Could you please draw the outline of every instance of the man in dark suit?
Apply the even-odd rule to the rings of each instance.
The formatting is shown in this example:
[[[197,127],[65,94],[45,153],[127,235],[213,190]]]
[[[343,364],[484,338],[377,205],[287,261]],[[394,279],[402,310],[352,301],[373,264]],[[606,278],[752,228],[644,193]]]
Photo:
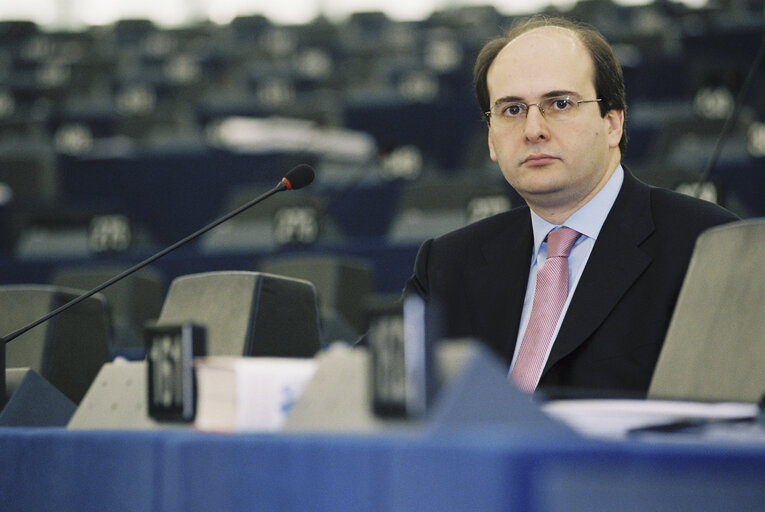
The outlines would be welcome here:
[[[558,18],[552,19],[537,17],[485,45],[477,59],[474,78],[478,101],[487,118],[489,151],[509,183],[526,200],[526,205],[423,243],[406,290],[421,295],[442,309],[446,337],[474,337],[484,342],[508,363],[509,377],[527,391],[538,389],[554,394],[645,396],[698,234],[710,227],[737,219],[732,213],[710,203],[638,182],[620,163],[626,142],[624,123],[626,107],[622,70],[608,43],[593,29]],[[560,311],[541,328],[541,319],[552,307],[544,289],[549,280],[543,276],[549,241],[566,231],[574,233],[573,246],[563,258],[566,286],[560,295]]]

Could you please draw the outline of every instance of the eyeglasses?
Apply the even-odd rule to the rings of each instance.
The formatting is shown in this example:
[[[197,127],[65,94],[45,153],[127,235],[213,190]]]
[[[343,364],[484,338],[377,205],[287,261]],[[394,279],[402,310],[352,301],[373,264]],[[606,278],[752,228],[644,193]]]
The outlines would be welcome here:
[[[538,103],[527,104],[519,102],[513,103],[500,103],[494,106],[493,111],[483,113],[489,123],[493,118],[495,122],[504,125],[512,126],[519,125],[522,120],[526,119],[530,106],[537,106],[540,112],[546,119],[556,121],[565,121],[575,117],[579,109],[579,104],[586,103],[599,102],[603,99],[579,100],[575,100],[568,96],[559,96],[545,99]]]

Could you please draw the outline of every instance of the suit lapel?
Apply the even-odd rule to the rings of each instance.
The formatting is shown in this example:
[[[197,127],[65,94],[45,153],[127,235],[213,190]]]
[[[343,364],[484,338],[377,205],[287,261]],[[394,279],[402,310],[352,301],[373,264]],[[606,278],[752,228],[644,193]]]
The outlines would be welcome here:
[[[501,345],[494,347],[498,353],[504,354],[509,363],[512,356],[517,335],[527,284],[533,246],[533,235],[528,207],[510,217],[505,230],[480,248],[486,263],[484,267],[470,268],[466,273],[465,288],[473,294],[467,302],[471,315],[474,332],[481,332],[480,325],[492,329],[489,338],[496,341]]]
[[[649,264],[652,259],[639,246],[654,229],[650,206],[650,188],[636,180],[626,169],[622,188],[605,222],[591,253],[548,359],[543,375],[555,364],[573,351],[596,330]]]

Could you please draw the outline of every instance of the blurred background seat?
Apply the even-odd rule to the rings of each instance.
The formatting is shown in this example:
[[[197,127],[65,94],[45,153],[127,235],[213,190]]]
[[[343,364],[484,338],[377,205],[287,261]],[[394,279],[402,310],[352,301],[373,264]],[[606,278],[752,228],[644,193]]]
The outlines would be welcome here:
[[[367,329],[364,305],[372,294],[374,282],[372,264],[364,259],[340,255],[316,255],[288,255],[271,257],[260,261],[258,267],[263,272],[301,279],[311,282],[316,290],[321,320],[323,346],[335,341],[353,342]]]
[[[453,178],[422,179],[409,183],[404,189],[388,234],[388,240],[392,243],[421,242],[428,238],[440,235],[491,215],[508,210],[513,206],[511,189],[505,183],[484,181],[465,176]]]
[[[272,250],[283,247],[308,247],[322,243],[327,244],[338,243],[343,239],[343,235],[332,218],[327,214],[325,197],[320,193],[303,192],[299,194],[279,194],[243,212],[236,217],[214,229],[201,237],[199,243],[200,250],[204,253],[227,252],[249,250]],[[234,210],[270,189],[263,187],[244,187],[233,193],[223,214]]]
[[[76,404],[80,402],[103,364],[110,360],[111,328],[107,303],[103,296],[96,294],[6,344],[6,368],[27,367],[33,369]],[[12,286],[0,286],[0,330],[5,336],[31,323],[80,295],[78,290],[44,285]]]
[[[161,271],[155,268],[145,267],[104,289],[101,293],[107,300],[110,309],[113,331],[111,349],[113,357],[122,356],[132,359],[142,359],[144,351],[143,327],[149,322],[156,320],[159,316],[167,288],[166,280]],[[89,265],[62,266],[56,269],[52,277],[51,284],[60,287],[76,288],[85,291],[93,289],[122,272],[124,268],[108,265],[93,264]]]

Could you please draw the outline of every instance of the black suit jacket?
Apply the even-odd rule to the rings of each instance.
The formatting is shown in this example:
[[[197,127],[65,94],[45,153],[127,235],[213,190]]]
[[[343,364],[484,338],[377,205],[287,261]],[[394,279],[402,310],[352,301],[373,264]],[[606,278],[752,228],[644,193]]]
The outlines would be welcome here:
[[[599,235],[579,282],[541,377],[538,389],[555,394],[562,392],[590,396],[618,395],[645,396],[688,265],[698,235],[709,227],[737,219],[733,214],[711,203],[644,184],[625,170],[624,183]],[[533,235],[529,209],[524,206],[489,218],[425,242],[418,253],[414,274],[407,283],[407,292],[415,292],[442,308],[445,337],[474,337],[484,342],[509,364],[513,356],[527,284],[533,248]]]

